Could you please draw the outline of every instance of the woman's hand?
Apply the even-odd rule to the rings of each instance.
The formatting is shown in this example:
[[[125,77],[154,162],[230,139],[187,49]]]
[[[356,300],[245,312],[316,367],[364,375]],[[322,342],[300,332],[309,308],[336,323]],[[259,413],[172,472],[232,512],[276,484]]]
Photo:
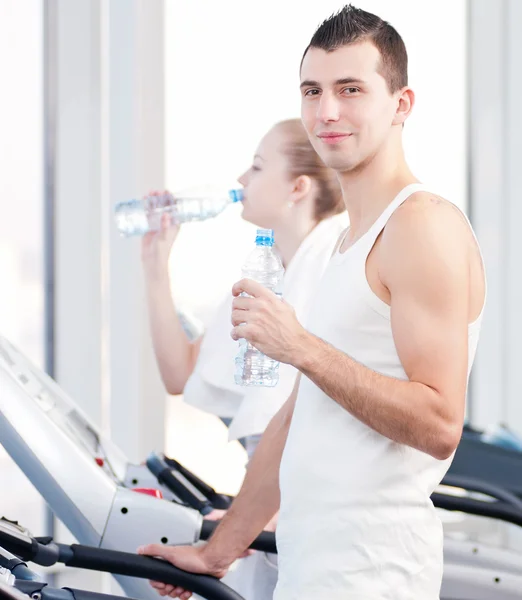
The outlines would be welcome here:
[[[179,224],[173,224],[169,215],[164,214],[161,219],[160,230],[146,233],[142,239],[142,250],[141,255],[146,277],[150,280],[154,281],[165,277],[168,273],[168,263],[171,250],[180,228]],[[159,195],[166,192],[153,192],[148,195]]]

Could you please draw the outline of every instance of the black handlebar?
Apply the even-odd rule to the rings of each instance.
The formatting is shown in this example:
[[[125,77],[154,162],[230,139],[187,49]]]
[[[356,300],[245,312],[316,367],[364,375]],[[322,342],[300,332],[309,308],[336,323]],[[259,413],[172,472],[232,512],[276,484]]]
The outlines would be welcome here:
[[[460,497],[438,493],[434,493],[432,496],[433,505],[439,508],[451,511],[456,511],[474,515],[487,517],[500,520],[506,522],[522,527],[522,513],[518,510],[503,502],[499,501],[490,502],[464,497]]]
[[[150,471],[155,475],[159,482],[165,485],[183,502],[192,508],[204,515],[210,513],[214,507],[207,497],[194,485],[186,478],[184,474],[169,467],[165,460],[155,453],[153,453],[146,459],[146,464]]]
[[[12,522],[2,517],[0,520],[0,546],[5,548],[9,552],[17,556],[27,560],[32,556],[37,554],[38,548],[38,542],[30,537],[16,522]]]
[[[244,600],[241,596],[214,577],[206,575],[197,575],[177,568],[165,561],[151,557],[75,544],[71,545],[58,544],[47,538],[36,539],[23,532],[15,530],[12,524],[0,520],[0,545],[21,558],[47,567],[60,561],[68,566],[120,575],[156,580],[182,587],[211,600]]]
[[[494,499],[492,501],[446,494],[438,492],[434,493],[431,498],[434,505],[438,508],[497,519],[522,527],[522,502],[515,494],[497,485],[474,478],[459,475],[447,474],[441,484],[453,487],[461,488],[467,491],[483,493]]]
[[[277,553],[276,540],[274,532],[264,531],[260,534],[259,534],[249,547],[252,549],[270,553]],[[200,539],[204,540],[208,540],[220,522],[218,521],[203,520],[200,535]]]
[[[229,508],[234,497],[219,493],[207,483],[202,480],[176,460],[163,455],[163,459],[168,467],[179,472],[196,488],[207,498],[215,509],[221,509],[225,510]]]
[[[80,545],[71,545],[72,557],[64,563],[68,566],[92,570],[109,572],[115,574],[150,579],[183,587],[206,598],[214,600],[243,600],[241,596],[214,577],[206,575],[195,575],[177,568],[165,561],[150,557]]]
[[[448,473],[441,482],[443,485],[465,489],[467,491],[483,493],[491,497],[501,501],[521,512],[522,512],[522,501],[513,493],[497,485],[476,478]]]

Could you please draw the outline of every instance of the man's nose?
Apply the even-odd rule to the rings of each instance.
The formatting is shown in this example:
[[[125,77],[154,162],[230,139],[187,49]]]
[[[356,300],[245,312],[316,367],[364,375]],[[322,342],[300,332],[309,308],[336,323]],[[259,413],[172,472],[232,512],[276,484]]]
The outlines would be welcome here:
[[[318,104],[317,113],[317,117],[320,121],[325,122],[334,122],[339,120],[339,104],[336,98],[331,94],[323,93]]]

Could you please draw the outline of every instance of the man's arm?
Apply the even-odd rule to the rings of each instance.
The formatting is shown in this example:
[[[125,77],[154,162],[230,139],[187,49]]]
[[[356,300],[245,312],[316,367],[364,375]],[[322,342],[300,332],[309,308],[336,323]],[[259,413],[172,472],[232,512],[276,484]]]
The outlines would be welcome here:
[[[279,468],[295,405],[300,379],[299,375],[292,392],[287,401],[269,423],[248,466],[244,482],[238,495],[205,548],[205,553],[211,564],[215,563],[226,568],[247,548],[279,510],[280,500],[279,477]]]
[[[468,362],[468,325],[470,298],[469,253],[471,231],[462,216],[446,203],[435,203],[423,198],[420,202],[404,203],[391,218],[376,248],[380,280],[389,291],[391,299],[391,324],[396,348],[408,380],[400,380],[376,373],[307,331],[298,323],[291,307],[251,280],[243,280],[234,285],[233,322],[235,327],[232,333],[234,339],[245,338],[270,357],[294,365],[329,396],[358,419],[388,438],[421,450],[439,459],[444,459],[452,454],[459,441],[463,424]],[[240,297],[243,291],[251,297]]]
[[[295,405],[300,377],[298,377],[294,389],[286,402],[271,420],[250,462],[241,490],[207,544],[201,547],[173,547],[155,544],[140,548],[139,553],[163,558],[180,568],[197,573],[207,573],[222,577],[230,566],[248,547],[279,509],[280,498],[279,487],[279,468]],[[163,594],[169,594],[173,597],[190,598],[190,592],[162,584],[152,584]]]
[[[397,351],[408,380],[402,381],[379,374],[363,366],[318,338],[309,335],[304,353],[294,364],[327,394],[357,418],[386,437],[426,452],[439,459],[446,459],[454,451],[460,438],[463,423],[468,363],[468,326],[470,295],[469,260],[469,228],[450,206],[421,201],[398,208],[387,226],[376,250],[380,279],[389,291],[391,298],[391,325]]]

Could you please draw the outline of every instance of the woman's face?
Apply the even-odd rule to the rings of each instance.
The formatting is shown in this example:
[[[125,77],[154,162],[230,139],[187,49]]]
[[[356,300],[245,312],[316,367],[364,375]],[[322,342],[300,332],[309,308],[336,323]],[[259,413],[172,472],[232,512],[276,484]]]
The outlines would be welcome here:
[[[261,228],[274,229],[290,213],[289,199],[295,183],[289,179],[287,171],[288,165],[287,158],[282,150],[285,141],[285,136],[276,126],[265,135],[258,147],[251,166],[238,180],[244,187],[244,196],[242,218]]]

